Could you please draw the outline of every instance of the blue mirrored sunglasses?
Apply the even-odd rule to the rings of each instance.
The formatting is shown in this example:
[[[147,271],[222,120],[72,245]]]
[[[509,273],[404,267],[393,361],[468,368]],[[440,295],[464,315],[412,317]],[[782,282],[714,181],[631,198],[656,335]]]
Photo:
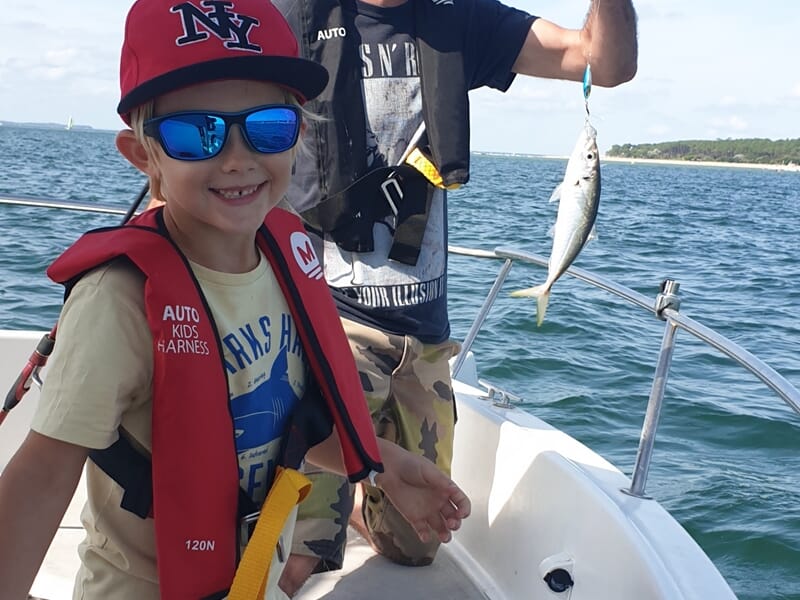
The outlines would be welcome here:
[[[219,154],[223,148],[233,125],[238,124],[248,145],[256,152],[267,154],[285,152],[296,144],[300,129],[301,113],[297,105],[262,105],[245,111],[231,113],[204,111],[189,111],[172,113],[147,120],[144,124],[144,133],[158,140],[167,155],[176,160],[193,161],[209,159]]]

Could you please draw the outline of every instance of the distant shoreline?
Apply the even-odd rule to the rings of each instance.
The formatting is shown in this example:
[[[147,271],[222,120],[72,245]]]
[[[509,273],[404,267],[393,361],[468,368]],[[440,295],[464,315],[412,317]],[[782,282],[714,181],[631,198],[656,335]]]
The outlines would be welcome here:
[[[785,172],[800,172],[800,165],[796,164],[783,165],[779,164],[751,163],[712,161],[700,161],[669,159],[653,159],[614,157],[603,155],[600,162],[613,162],[633,164],[650,164],[728,168],[734,168],[766,170]],[[474,151],[475,154],[493,156],[523,157],[567,161],[569,156],[537,154],[512,153],[481,151]]]
[[[800,165],[792,164],[787,165],[775,164],[749,163],[741,163],[714,161],[701,161],[658,159],[649,159],[617,157],[603,156],[602,160],[606,162],[616,162],[634,164],[656,164],[686,166],[720,167],[731,168],[738,168],[779,171],[786,172],[800,172]]]

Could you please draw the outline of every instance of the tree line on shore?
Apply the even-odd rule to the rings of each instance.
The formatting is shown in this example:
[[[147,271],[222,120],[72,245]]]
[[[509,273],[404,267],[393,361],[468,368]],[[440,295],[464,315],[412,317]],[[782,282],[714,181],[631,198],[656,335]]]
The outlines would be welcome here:
[[[701,140],[689,140],[644,144],[631,144],[613,145],[607,153],[610,157],[724,162],[768,164],[782,165],[800,164],[800,139],[775,140],[756,138],[749,139]]]

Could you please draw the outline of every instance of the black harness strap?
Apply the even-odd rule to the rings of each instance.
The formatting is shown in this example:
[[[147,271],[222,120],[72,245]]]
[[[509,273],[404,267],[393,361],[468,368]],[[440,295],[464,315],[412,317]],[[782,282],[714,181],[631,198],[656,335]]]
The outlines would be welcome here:
[[[424,234],[434,188],[430,186],[424,176],[409,164],[395,167],[383,167],[371,171],[337,194],[333,195],[314,207],[301,213],[302,217],[311,228],[328,234],[339,247],[346,251],[364,253],[374,251],[373,227],[376,222],[385,222],[391,216],[395,217],[394,242],[388,258],[410,265],[416,264]]]
[[[152,516],[153,496],[153,488],[151,459],[134,446],[126,436],[121,433],[118,440],[106,449],[90,451],[89,458],[107,475],[124,489],[120,507],[144,519]],[[240,518],[258,511],[258,507],[243,489],[239,488],[238,510]]]
[[[90,459],[104,472],[124,489],[121,507],[144,519],[151,516],[153,500],[152,469],[150,458],[144,455],[132,445],[126,436],[120,433],[118,440],[108,448],[101,450],[92,450],[89,454]]]
[[[427,189],[422,191],[421,195],[415,196],[413,202],[404,202],[398,217],[398,226],[395,232],[392,246],[388,255],[389,259],[397,261],[404,264],[415,265],[418,260],[426,227],[427,220],[431,205],[434,188],[426,185]]]
[[[130,440],[129,434],[120,428],[118,440],[106,449],[90,451],[89,458],[124,490],[121,507],[144,519],[152,516],[153,487],[151,458],[142,447]],[[322,402],[318,383],[312,378],[305,393],[294,409],[280,450],[281,464],[291,468],[299,468],[305,457],[307,450],[327,438],[332,432],[333,418],[328,407]],[[258,511],[259,507],[240,486],[238,505],[238,515],[240,519]]]
[[[337,244],[345,250],[353,252],[370,252],[374,250],[372,235],[373,224],[392,214],[392,207],[379,191],[381,184],[394,169],[386,167],[374,170],[363,176],[340,192],[327,198],[321,203],[301,213],[301,217],[314,229],[329,234]]]

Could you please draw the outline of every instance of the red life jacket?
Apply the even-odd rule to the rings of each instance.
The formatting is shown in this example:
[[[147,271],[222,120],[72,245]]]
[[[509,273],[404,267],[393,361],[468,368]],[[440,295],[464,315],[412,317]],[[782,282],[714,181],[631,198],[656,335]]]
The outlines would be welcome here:
[[[204,297],[185,257],[168,235],[159,210],[149,210],[123,226],[88,231],[48,268],[48,277],[69,287],[89,270],[124,255],[146,276],[144,291],[146,315],[153,337],[152,483],[160,592],[162,597],[196,599],[215,595],[230,588],[237,562],[239,475],[227,381],[219,337]],[[383,471],[371,421],[355,364],[318,260],[300,220],[292,213],[276,208],[270,211],[257,236],[257,243],[269,261],[286,298],[313,375],[328,406],[340,438],[347,472],[353,482],[366,477],[371,470]],[[186,338],[182,325],[188,325],[193,334]]]

